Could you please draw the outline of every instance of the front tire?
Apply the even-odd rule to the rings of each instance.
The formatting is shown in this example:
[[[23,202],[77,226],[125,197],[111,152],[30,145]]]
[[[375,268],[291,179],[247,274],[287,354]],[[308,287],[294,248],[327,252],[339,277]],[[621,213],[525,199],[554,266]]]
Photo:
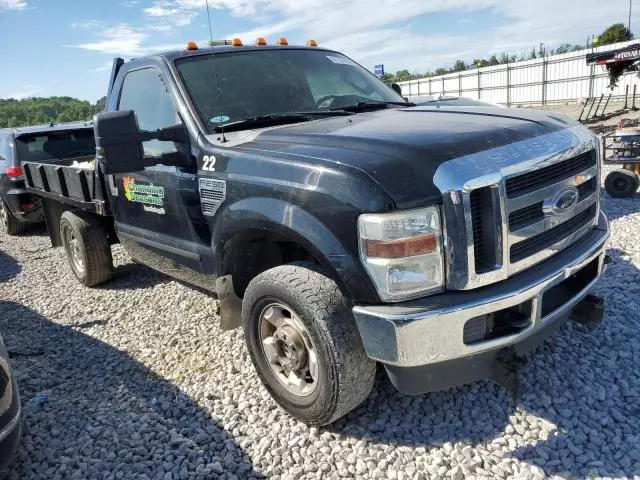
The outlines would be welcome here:
[[[605,189],[612,197],[619,198],[625,198],[634,195],[640,185],[640,180],[635,172],[624,169],[621,169],[610,172],[605,179]]]
[[[355,408],[369,395],[374,382],[376,363],[367,357],[347,301],[334,281],[319,272],[311,264],[277,266],[260,274],[249,283],[244,296],[242,313],[245,338],[256,371],[266,388],[281,407],[293,416],[310,425],[320,426],[331,423]]]
[[[82,284],[88,287],[95,286],[108,280],[112,277],[113,269],[113,264],[110,246],[106,229],[98,220],[82,212],[65,211],[61,216],[60,229],[63,246],[73,273]]]

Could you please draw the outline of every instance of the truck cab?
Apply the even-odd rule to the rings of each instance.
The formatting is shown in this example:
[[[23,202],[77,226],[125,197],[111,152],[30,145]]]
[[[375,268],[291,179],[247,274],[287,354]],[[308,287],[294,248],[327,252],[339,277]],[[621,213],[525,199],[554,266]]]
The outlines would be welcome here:
[[[310,42],[307,46],[290,46],[282,38],[273,46],[260,39],[252,46],[235,40],[201,50],[191,42],[186,49],[113,64],[106,112],[95,116],[96,168],[79,176],[68,164],[53,168],[34,163],[24,165],[30,191],[42,196],[53,245],[64,245],[74,274],[89,287],[111,278],[111,245],[119,241],[134,260],[215,293],[220,301],[222,329],[241,327],[258,376],[282,408],[309,424],[326,425],[364,401],[373,384],[377,363],[383,364],[397,389],[415,395],[489,377],[515,389],[514,368],[528,351],[549,336],[569,315],[589,325],[601,319],[601,303],[587,294],[603,271],[608,224],[599,207],[600,172],[598,139],[587,129],[565,116],[482,106],[433,109],[413,105],[348,57]]]

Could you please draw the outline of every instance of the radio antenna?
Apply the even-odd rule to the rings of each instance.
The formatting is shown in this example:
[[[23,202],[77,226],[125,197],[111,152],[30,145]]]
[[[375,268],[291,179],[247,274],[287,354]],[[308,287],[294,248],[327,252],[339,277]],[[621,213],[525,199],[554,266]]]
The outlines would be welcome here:
[[[210,11],[209,0],[206,0],[207,17],[208,21],[210,41],[212,62],[215,84],[217,95],[219,112],[218,116],[222,115],[222,108],[221,91],[219,87],[219,82],[217,74],[217,70],[215,66],[215,47],[214,43],[212,26],[211,15]],[[221,125],[220,130],[222,142],[223,144],[227,141],[224,134],[224,127],[225,126]]]

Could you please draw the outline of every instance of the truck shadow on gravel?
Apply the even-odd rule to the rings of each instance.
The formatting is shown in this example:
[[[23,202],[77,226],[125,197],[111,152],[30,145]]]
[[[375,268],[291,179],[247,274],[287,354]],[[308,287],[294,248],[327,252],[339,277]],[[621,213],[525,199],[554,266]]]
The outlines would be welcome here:
[[[156,271],[145,265],[132,262],[117,266],[114,270],[112,279],[96,287],[102,290],[128,290],[145,289],[174,281],[171,277]]]
[[[206,410],[173,385],[121,351],[70,327],[54,323],[36,312],[17,303],[0,301],[0,328],[11,357],[20,390],[23,407],[23,440],[10,478],[103,478],[106,471],[119,478],[216,478],[224,474],[241,478],[264,478],[254,468],[243,450]]]
[[[517,471],[504,470],[499,462],[506,458],[518,459],[525,464],[537,466],[548,476],[560,474],[580,479],[595,475],[621,478],[640,474],[640,373],[638,353],[640,349],[640,300],[640,272],[625,253],[615,249],[607,251],[613,261],[594,293],[605,297],[605,319],[593,332],[572,321],[566,322],[555,335],[535,350],[521,373],[527,391],[517,401],[505,390],[490,382],[480,382],[439,392],[412,397],[397,393],[382,370],[378,373],[375,389],[363,405],[329,428],[334,433],[390,445],[426,448],[432,458],[443,457],[445,464],[453,457],[472,473],[506,478],[519,475]],[[456,442],[473,446],[466,452],[461,446],[456,446],[457,456],[450,452]]]
[[[0,283],[8,281],[15,277],[20,273],[22,268],[19,262],[14,258],[1,250],[0,251]]]

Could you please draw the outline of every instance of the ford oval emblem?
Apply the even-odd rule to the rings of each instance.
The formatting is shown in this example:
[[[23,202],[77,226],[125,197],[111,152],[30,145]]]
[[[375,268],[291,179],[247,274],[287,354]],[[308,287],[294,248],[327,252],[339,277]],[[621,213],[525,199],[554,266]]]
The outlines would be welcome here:
[[[579,197],[579,192],[577,188],[573,186],[564,188],[558,192],[550,199],[544,202],[544,210],[548,213],[562,214],[571,210],[578,203]]]

